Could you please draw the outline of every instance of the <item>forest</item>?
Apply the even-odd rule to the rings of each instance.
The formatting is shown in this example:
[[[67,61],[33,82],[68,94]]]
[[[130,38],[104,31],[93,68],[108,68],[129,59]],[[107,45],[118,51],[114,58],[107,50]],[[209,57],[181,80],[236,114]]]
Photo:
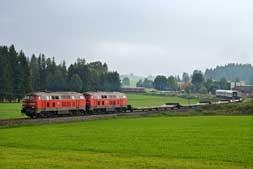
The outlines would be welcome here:
[[[85,60],[80,58],[76,60],[76,62],[67,67],[64,60],[60,65],[56,63],[54,58],[47,57],[43,54],[39,54],[38,56],[32,55],[31,58],[27,57],[23,51],[16,51],[15,46],[11,45],[10,47],[6,46],[0,46],[0,103],[5,101],[12,102],[19,101],[23,98],[25,94],[34,91],[75,91],[79,92],[90,91],[116,91],[120,90],[120,78],[118,73],[109,71],[106,63],[102,63],[99,61],[87,63]]]
[[[248,84],[253,84],[253,66],[250,64],[239,64],[231,63],[224,66],[217,66],[216,68],[212,69],[206,69],[205,74],[205,78],[208,79],[219,80],[223,78],[225,78],[229,81],[244,81]]]

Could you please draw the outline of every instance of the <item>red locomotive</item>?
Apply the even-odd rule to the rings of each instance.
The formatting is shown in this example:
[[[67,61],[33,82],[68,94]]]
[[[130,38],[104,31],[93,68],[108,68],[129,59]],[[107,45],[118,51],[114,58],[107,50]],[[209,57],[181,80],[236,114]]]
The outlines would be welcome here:
[[[22,112],[31,117],[47,117],[56,116],[60,114],[81,114],[85,113],[86,103],[84,96],[82,94],[74,92],[35,92],[28,95],[27,94],[23,100],[22,111]]]
[[[104,112],[115,111],[125,111],[127,110],[128,100],[125,94],[118,92],[86,92],[88,93],[84,93],[85,99],[86,97],[87,106],[88,107],[86,107],[88,111]]]
[[[23,98],[22,112],[28,116],[33,117],[49,117],[58,116],[64,114],[72,115],[93,114],[110,112],[115,111],[126,111],[128,107],[128,100],[125,94],[117,92],[88,92],[83,94],[74,92],[35,92],[25,96],[24,100]]]

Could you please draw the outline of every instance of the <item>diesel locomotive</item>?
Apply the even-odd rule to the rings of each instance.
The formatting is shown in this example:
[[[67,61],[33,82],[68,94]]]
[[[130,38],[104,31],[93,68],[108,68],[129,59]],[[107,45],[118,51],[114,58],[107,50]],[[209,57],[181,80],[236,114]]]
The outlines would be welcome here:
[[[125,112],[129,109],[128,100],[125,94],[118,92],[88,92],[84,93],[70,92],[34,92],[25,96],[22,102],[22,112],[28,116],[33,118],[42,117],[54,117],[64,115],[75,115],[96,114],[101,114],[111,112]]]

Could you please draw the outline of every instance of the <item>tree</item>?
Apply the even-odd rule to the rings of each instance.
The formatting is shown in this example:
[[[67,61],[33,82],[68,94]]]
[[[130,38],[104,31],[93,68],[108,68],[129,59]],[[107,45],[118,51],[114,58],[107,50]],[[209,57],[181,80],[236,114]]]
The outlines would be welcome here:
[[[146,78],[145,78],[142,84],[144,86],[142,87],[149,88],[153,88],[153,81]]]
[[[220,83],[220,89],[227,90],[229,90],[230,86],[231,85],[227,82],[226,78],[222,77],[224,78],[221,78]]]
[[[179,76],[179,75],[178,75],[173,78],[177,81],[175,82],[181,82],[181,80]]]
[[[156,76],[156,77],[154,81],[154,88],[158,90],[167,90],[168,88],[168,82],[166,77],[161,75],[160,75]]]
[[[81,92],[82,91],[82,87],[83,83],[79,75],[78,74],[74,74],[71,78],[69,82],[69,89],[77,92]]]
[[[247,82],[245,83],[250,83],[251,79],[251,75],[253,74],[253,66],[250,64],[237,64],[231,63],[224,66],[217,66],[216,68],[212,69],[208,69],[205,71],[205,75],[206,79],[212,79],[217,81],[221,79],[223,77],[227,77],[225,78],[229,81],[235,81],[237,77],[240,77],[240,80]]]
[[[18,55],[14,46],[15,45],[11,45],[9,49],[9,51],[7,55],[9,64],[10,65],[10,69],[9,69],[11,77],[9,77],[11,88],[11,92],[7,95],[9,95],[8,100],[10,101],[15,99],[15,97],[14,93],[16,93],[15,89],[17,89],[19,84],[19,83],[20,82],[16,83],[18,79],[17,80],[18,72],[17,64],[18,60],[17,62]]]
[[[130,86],[130,79],[128,77],[124,77],[122,81],[122,85],[125,86]]]
[[[184,72],[182,76],[182,80],[184,83],[188,83],[190,80],[189,74],[185,72]]]
[[[46,63],[46,59],[44,54],[42,54],[41,57],[41,63],[40,67],[41,65],[40,69],[41,67],[40,72],[40,77],[41,79],[40,78],[41,83],[40,85],[42,90],[46,90],[47,82],[47,76]]]
[[[143,85],[143,81],[141,79],[136,83],[136,87],[145,87]]]
[[[204,81],[204,77],[201,71],[197,70],[196,69],[193,73],[192,78],[192,83],[194,86],[196,91],[198,92],[200,88],[200,86]]]
[[[105,90],[108,91],[119,91],[120,89],[120,78],[118,73],[116,72],[108,72],[106,76],[105,83]]]
[[[178,90],[178,87],[176,79],[172,76],[169,76],[168,79],[168,90],[174,91]]]
[[[210,92],[214,94],[216,89],[215,85],[212,79],[207,79],[206,84],[205,82],[205,87],[206,87],[208,94]]]
[[[8,47],[6,46],[2,46],[4,47],[0,47],[0,101],[2,102],[6,100],[11,101],[12,99],[12,84],[13,86],[12,77],[12,69],[10,61],[8,55]]]
[[[199,89],[199,93],[204,94],[206,94],[208,91],[204,84],[201,84],[200,88]]]
[[[54,58],[48,58],[43,54],[41,54],[37,57],[33,54],[30,61],[25,55],[23,51],[16,52],[14,45],[12,45],[8,48],[7,46],[0,46],[0,102],[9,101],[18,101],[27,93],[34,91],[44,90],[59,91],[69,90],[80,91],[95,91],[99,90],[106,91],[120,91],[120,80],[118,72],[112,72],[108,71],[108,67],[106,63],[103,63],[99,61],[88,63],[86,63],[85,59],[78,59],[75,63],[70,65],[68,70],[64,61],[60,64],[56,64]]]
[[[24,58],[23,62],[24,64],[23,63],[24,75],[24,93],[26,94],[31,92],[32,90],[32,84],[31,73],[29,65],[29,61],[28,58]]]
[[[39,67],[38,58],[33,54],[31,58],[30,65],[29,64],[31,74],[31,78],[32,88],[33,91],[36,91],[40,89],[40,82]]]
[[[15,81],[14,89],[15,93],[15,98],[19,99],[17,100],[19,101],[23,98],[25,94],[29,93],[31,90],[31,80],[29,64],[28,60],[23,52],[24,51],[20,51],[17,58],[16,68]]]

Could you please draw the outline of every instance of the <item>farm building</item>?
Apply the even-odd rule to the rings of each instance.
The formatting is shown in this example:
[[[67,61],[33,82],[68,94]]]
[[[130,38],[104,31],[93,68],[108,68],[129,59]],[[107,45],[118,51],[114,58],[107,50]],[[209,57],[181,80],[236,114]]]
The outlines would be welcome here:
[[[243,86],[236,86],[232,89],[235,90],[242,92],[244,94],[248,95],[252,95],[253,93],[253,85],[245,85]]]

